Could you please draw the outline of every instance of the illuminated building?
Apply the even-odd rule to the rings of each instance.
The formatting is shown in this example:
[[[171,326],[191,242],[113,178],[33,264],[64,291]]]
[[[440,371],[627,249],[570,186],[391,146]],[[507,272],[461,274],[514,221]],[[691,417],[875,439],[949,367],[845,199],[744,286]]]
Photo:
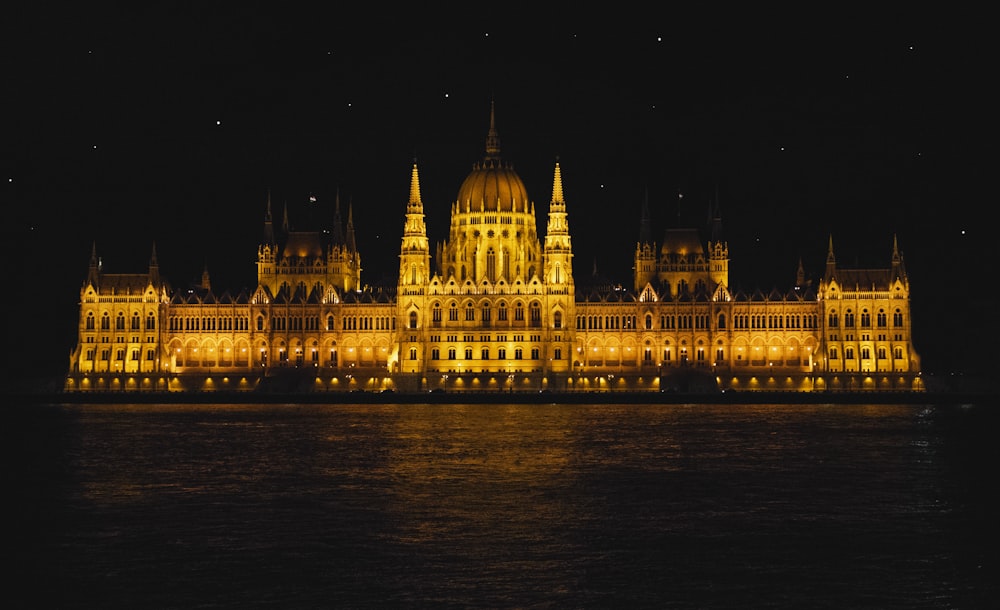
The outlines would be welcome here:
[[[919,358],[912,345],[909,284],[896,239],[892,241],[888,268],[847,270],[837,266],[831,237],[824,276],[816,287],[806,282],[800,265],[798,281],[786,292],[733,292],[729,278],[729,250],[717,212],[706,243],[695,228],[670,227],[659,244],[652,239],[648,211],[644,206],[639,239],[635,247],[633,285],[578,286],[574,279],[570,204],[564,198],[560,165],[555,164],[544,234],[539,236],[535,205],[516,171],[500,158],[500,144],[491,112],[484,159],[473,167],[452,204],[449,237],[431,253],[416,162],[413,166],[399,255],[398,283],[392,290],[364,286],[351,211],[343,228],[338,197],[332,231],[293,231],[286,210],[277,228],[267,200],[263,239],[257,254],[257,288],[251,293],[215,292],[206,272],[198,288],[176,292],[160,276],[155,247],[145,274],[104,274],[95,249],[80,297],[79,343],[71,355],[67,391],[114,390],[431,391],[549,391],[884,390],[921,390]]]

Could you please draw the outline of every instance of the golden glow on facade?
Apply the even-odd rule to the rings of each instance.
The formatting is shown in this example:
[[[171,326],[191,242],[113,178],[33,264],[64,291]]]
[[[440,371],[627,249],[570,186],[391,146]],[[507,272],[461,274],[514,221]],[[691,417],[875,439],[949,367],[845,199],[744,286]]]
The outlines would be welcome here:
[[[912,345],[909,286],[899,248],[893,239],[888,268],[844,269],[837,265],[831,238],[823,278],[813,285],[802,273],[788,292],[733,292],[729,279],[729,251],[717,212],[706,243],[695,229],[670,227],[659,243],[652,239],[645,205],[630,288],[619,285],[578,287],[574,276],[569,204],[565,201],[560,164],[555,164],[544,234],[539,236],[537,208],[512,166],[502,161],[492,109],[485,158],[474,166],[451,205],[448,238],[431,254],[417,165],[413,163],[403,222],[396,290],[365,288],[361,281],[361,258],[356,246],[352,210],[342,226],[338,196],[331,231],[292,231],[287,212],[277,224],[267,197],[262,240],[257,251],[257,287],[250,293],[215,292],[206,270],[199,286],[185,291],[172,289],[160,276],[155,247],[145,274],[105,274],[94,249],[80,299],[78,343],[69,360],[68,391],[386,391],[465,391],[469,392],[743,390],[921,390],[919,358]]]

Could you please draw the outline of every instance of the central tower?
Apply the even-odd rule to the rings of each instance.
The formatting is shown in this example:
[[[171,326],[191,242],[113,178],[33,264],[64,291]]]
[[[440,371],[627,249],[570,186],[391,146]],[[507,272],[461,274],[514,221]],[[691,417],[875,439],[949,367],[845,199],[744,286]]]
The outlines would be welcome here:
[[[421,199],[416,164],[413,168],[400,259],[400,275],[397,293],[398,359],[394,369],[404,373],[416,373],[430,386],[447,383],[474,389],[539,387],[570,371],[575,305],[571,242],[560,168],[556,162],[544,246],[539,237],[534,203],[529,199],[526,187],[511,165],[501,161],[494,108],[491,103],[485,154],[460,185],[456,200],[451,204],[449,238],[437,245],[432,275],[424,273],[430,262],[423,203]]]
[[[437,246],[437,271],[444,281],[463,283],[469,280],[476,284],[486,282],[490,284],[526,282],[541,271],[541,245],[537,235],[534,203],[530,201],[524,183],[510,164],[504,163],[500,157],[500,144],[495,124],[495,113],[491,104],[490,122],[484,159],[476,164],[459,189],[456,201],[452,204],[449,239]]]

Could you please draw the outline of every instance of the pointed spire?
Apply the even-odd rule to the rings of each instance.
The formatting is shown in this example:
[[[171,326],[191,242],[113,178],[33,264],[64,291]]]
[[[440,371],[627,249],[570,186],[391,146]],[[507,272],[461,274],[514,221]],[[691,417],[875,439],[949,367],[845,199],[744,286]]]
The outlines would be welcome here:
[[[266,244],[275,244],[274,230],[272,216],[272,206],[270,189],[268,187],[267,191],[264,221],[263,242]]]
[[[344,233],[341,219],[340,204],[340,199],[339,186],[336,191],[332,235],[332,240],[334,245],[343,245],[345,242]]]
[[[834,277],[836,272],[836,261],[834,255],[832,233],[829,238],[828,252],[827,255],[826,260],[825,279],[828,281]]]
[[[891,264],[893,277],[905,280],[906,273],[904,267],[903,256],[898,247],[898,241],[896,236],[894,233],[893,240],[893,248]]]
[[[495,112],[494,101],[491,99],[490,112],[490,125],[486,141],[486,160],[494,160],[499,158],[500,150],[500,143],[495,124]]]
[[[422,205],[419,180],[418,168],[416,160],[414,158],[411,174],[411,179],[409,199],[407,208],[408,213],[422,213]]]
[[[282,230],[286,233],[290,231],[290,225],[288,213],[288,209],[287,202],[285,202],[283,208]]]
[[[565,204],[561,174],[561,169],[557,157],[555,165],[553,181],[552,204]]]
[[[92,285],[97,285],[99,277],[101,264],[96,249],[96,242],[93,242],[89,263],[87,282]]]
[[[352,199],[349,203],[348,217],[347,224],[346,244],[350,252],[354,252],[357,250],[355,236],[353,217],[353,203]]]
[[[159,284],[160,280],[158,262],[155,239],[152,246],[148,272],[149,276],[149,281],[155,286]]]
[[[207,261],[202,274],[201,280],[200,287],[207,291],[211,291],[211,283],[208,268]]]

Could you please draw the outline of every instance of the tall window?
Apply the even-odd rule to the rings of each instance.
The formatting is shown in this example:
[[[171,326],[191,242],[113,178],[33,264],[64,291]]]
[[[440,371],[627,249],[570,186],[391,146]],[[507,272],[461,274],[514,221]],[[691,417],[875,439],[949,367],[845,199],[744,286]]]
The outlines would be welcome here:
[[[497,278],[496,273],[496,255],[493,248],[489,248],[486,255],[486,273],[487,279],[491,282],[495,282]]]

